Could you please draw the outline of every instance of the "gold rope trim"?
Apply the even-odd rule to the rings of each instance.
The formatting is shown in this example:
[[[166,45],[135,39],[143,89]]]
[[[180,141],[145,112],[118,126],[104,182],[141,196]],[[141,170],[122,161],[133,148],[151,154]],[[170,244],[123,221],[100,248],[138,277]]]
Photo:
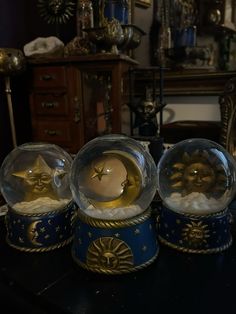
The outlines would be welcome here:
[[[132,272],[140,270],[147,267],[148,266],[152,263],[154,262],[154,261],[157,257],[159,253],[159,247],[158,249],[153,257],[145,263],[141,265],[128,269],[122,270],[111,270],[107,269],[93,268],[88,266],[77,259],[72,250],[72,257],[77,264],[83,268],[92,272],[97,273],[109,275],[114,275],[128,273],[132,273]]]
[[[178,250],[182,252],[192,253],[205,254],[217,253],[227,249],[228,248],[232,245],[232,237],[230,237],[230,239],[228,243],[220,247],[212,249],[195,249],[187,248],[173,244],[168,241],[160,236],[158,236],[158,238],[160,241],[162,243],[170,247]]]
[[[136,216],[129,218],[121,220],[103,220],[89,216],[86,215],[80,211],[78,211],[78,218],[85,223],[88,224],[93,227],[108,228],[119,228],[131,226],[141,223],[150,218],[151,214],[151,208],[148,208],[146,211]]]
[[[21,247],[14,244],[10,242],[8,237],[6,237],[6,242],[12,247],[18,250],[26,252],[45,252],[57,249],[62,247],[68,244],[72,241],[73,237],[72,235],[71,237],[67,239],[62,242],[56,244],[48,247],[34,248]]]
[[[185,216],[184,217],[196,219],[207,218],[216,217],[226,214],[228,212],[228,208],[226,208],[219,212],[213,213],[206,215],[198,215],[179,212],[173,211],[175,213],[181,215]],[[171,211],[173,210],[168,209]]]

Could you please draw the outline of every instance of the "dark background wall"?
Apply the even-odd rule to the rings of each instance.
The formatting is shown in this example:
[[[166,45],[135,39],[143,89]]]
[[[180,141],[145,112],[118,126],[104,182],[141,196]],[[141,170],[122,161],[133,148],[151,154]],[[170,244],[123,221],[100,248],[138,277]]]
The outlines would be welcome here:
[[[76,34],[76,27],[75,16],[66,24],[61,25],[57,30],[56,25],[50,25],[40,17],[37,5],[37,0],[0,0],[0,48],[15,48],[23,50],[24,45],[38,37],[57,36],[65,43],[69,42]],[[13,108],[14,112],[18,145],[31,140],[31,131],[27,84],[27,70],[23,73],[11,77],[11,84]],[[10,130],[10,125],[6,99],[5,90],[5,78],[0,76],[0,164],[5,157],[13,148]]]
[[[38,0],[0,0],[0,48],[4,47],[15,48],[23,50],[24,45],[38,37],[57,36],[66,44],[76,36],[76,14],[71,18],[68,23],[60,25],[58,29],[55,25],[48,24],[39,14],[39,11],[37,6]],[[27,70],[23,73],[11,77],[11,83],[13,107],[14,112],[18,145],[27,142],[31,141],[31,128],[29,107],[27,83]],[[153,4],[148,8],[134,7],[134,24],[142,28],[147,34],[142,40],[141,45],[135,50],[134,57],[142,65],[149,65],[149,32],[152,22]],[[10,130],[10,126],[5,91],[5,78],[0,76],[0,165],[8,153],[13,149]]]

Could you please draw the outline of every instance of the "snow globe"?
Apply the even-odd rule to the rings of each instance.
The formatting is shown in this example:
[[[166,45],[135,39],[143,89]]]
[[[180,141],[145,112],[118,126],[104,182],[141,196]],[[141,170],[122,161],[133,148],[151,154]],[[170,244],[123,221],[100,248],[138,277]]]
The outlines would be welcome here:
[[[5,159],[2,164],[0,174],[1,193],[5,199],[8,206],[8,210],[6,216],[7,238],[7,243],[11,246],[22,251],[33,252],[40,252],[47,251],[62,247],[72,241],[74,220],[77,207],[72,199],[72,195],[70,190],[69,177],[72,161],[71,156],[60,147],[53,144],[43,143],[25,143],[13,149]]]
[[[215,142],[205,139],[198,138],[194,139],[187,139],[176,144],[165,152],[157,165],[158,191],[162,201],[162,205],[158,219],[158,237],[161,242],[171,247],[184,252],[197,253],[213,253],[225,250],[232,244],[231,227],[231,214],[228,206],[235,196],[235,189],[236,167],[235,160],[222,146]]]
[[[71,189],[73,197],[78,206],[78,218],[76,222],[75,231],[72,247],[72,257],[82,267],[93,272],[109,274],[118,274],[132,272],[147,266],[156,259],[159,249],[156,231],[156,222],[150,206],[157,189],[156,166],[152,157],[139,142],[127,136],[115,134],[111,134],[98,137],[85,144],[73,160],[71,174]]]

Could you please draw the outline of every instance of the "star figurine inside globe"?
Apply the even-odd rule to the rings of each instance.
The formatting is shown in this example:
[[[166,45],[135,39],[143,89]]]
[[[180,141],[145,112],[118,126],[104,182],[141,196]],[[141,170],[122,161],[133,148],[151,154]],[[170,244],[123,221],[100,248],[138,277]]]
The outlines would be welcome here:
[[[72,248],[72,256],[77,263],[84,268],[96,272],[110,274],[118,274],[136,271],[152,263],[156,258],[159,251],[154,218],[150,205],[157,190],[156,166],[152,157],[139,142],[127,136],[115,134],[111,134],[98,137],[87,143],[78,153],[72,163],[71,176],[71,189],[73,197],[78,206],[78,216]]]
[[[176,144],[165,153],[160,160],[158,166],[158,192],[163,202],[163,206],[160,217],[159,228],[160,239],[171,246],[184,250],[196,252],[208,252],[222,250],[231,244],[230,225],[231,220],[228,206],[234,197],[236,189],[235,181],[236,179],[236,164],[233,158],[222,146],[215,142],[205,139],[187,139]]]
[[[8,234],[7,239],[8,243],[13,246],[22,250],[42,251],[59,247],[65,244],[72,239],[72,222],[75,210],[75,205],[72,199],[69,182],[69,177],[72,161],[71,156],[59,146],[46,143],[26,143],[13,149],[5,159],[1,167],[0,178],[1,192],[8,205],[8,210],[6,218]]]
[[[29,144],[27,143],[20,146],[13,150],[8,156],[3,163],[1,173],[1,191],[7,202],[12,208],[19,212],[30,213],[45,212],[61,208],[70,202],[72,198],[70,190],[68,177],[72,160],[72,158],[58,147],[48,144]]]

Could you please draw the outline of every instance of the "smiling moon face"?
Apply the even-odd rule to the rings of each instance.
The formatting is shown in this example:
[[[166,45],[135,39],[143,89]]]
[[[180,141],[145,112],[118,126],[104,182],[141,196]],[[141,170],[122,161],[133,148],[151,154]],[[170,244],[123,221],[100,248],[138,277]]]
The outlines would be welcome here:
[[[136,199],[140,193],[141,183],[141,173],[134,160],[128,155],[122,153],[122,152],[110,151],[103,153],[103,155],[92,162],[80,173],[80,189],[94,207],[99,208],[111,208],[127,206],[131,204]]]
[[[96,199],[100,201],[110,201],[119,197],[124,191],[125,183],[126,185],[127,172],[126,168],[120,160],[116,158],[108,156],[103,157],[99,158],[93,162],[91,164],[86,170],[84,174],[85,176],[86,196],[92,199]]]

